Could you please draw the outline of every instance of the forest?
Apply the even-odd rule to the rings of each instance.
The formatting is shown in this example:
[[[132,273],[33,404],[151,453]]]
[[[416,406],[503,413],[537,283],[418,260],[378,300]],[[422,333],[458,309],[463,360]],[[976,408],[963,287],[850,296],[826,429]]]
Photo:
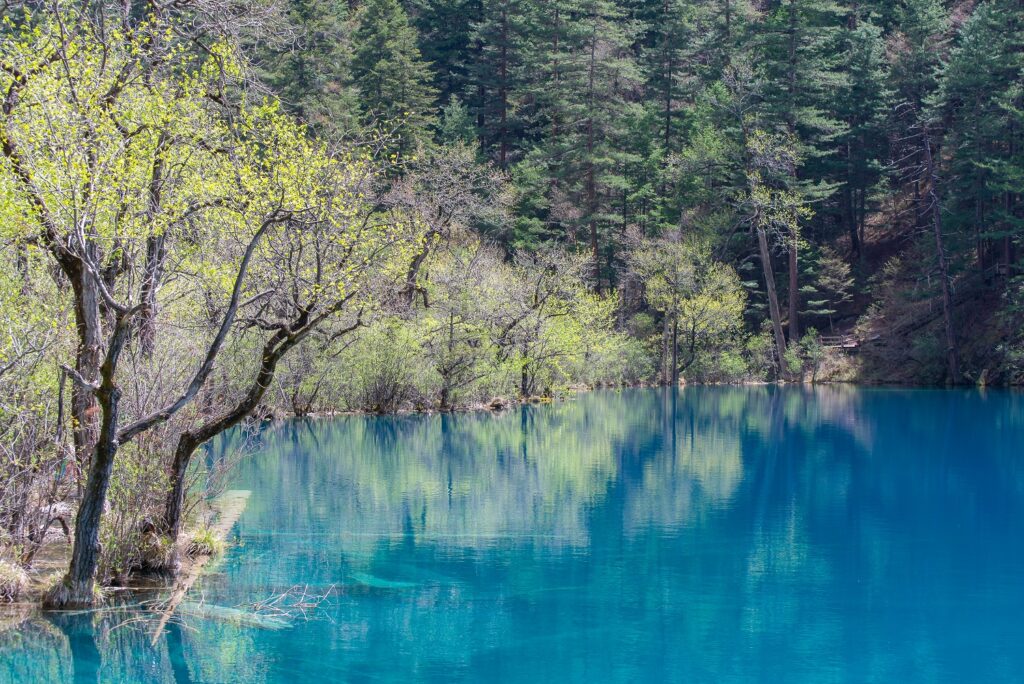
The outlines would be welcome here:
[[[1024,1],[979,0],[230,0],[5,0],[0,31],[0,591],[9,600],[26,591],[36,554],[63,529],[73,542],[66,570],[44,592],[49,607],[85,605],[137,573],[174,572],[181,555],[204,545],[194,523],[201,484],[224,476],[196,456],[217,436],[276,417],[347,412],[442,411],[556,399],[581,388],[644,384],[785,382],[1016,385],[1024,374]]]

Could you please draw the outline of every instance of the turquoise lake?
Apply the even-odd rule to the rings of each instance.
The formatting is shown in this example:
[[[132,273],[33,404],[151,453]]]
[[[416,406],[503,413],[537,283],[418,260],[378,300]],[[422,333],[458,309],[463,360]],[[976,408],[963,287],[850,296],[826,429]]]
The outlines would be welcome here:
[[[814,682],[1008,682],[1024,680],[1024,397],[1015,392],[775,387],[710,387],[592,392],[559,404],[518,407],[503,413],[354,417],[288,422],[270,427],[233,472],[230,488],[252,491],[225,555],[193,590],[192,605],[152,647],[146,627],[115,607],[98,613],[33,617],[0,633],[0,682]],[[205,457],[228,458],[232,447],[222,443]],[[278,607],[257,604],[278,596]]]

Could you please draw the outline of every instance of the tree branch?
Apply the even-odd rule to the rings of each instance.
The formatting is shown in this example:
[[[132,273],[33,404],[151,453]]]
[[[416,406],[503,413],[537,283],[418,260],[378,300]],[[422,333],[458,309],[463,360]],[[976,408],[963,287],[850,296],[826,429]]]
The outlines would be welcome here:
[[[243,285],[253,253],[262,236],[273,226],[290,218],[290,212],[276,209],[264,222],[248,244],[236,276],[228,309],[224,316],[220,329],[207,351],[205,358],[186,389],[177,399],[166,406],[130,424],[120,431],[118,439],[122,444],[154,426],[167,420],[192,400],[201,388],[212,370],[214,362],[234,321],[238,308]]]

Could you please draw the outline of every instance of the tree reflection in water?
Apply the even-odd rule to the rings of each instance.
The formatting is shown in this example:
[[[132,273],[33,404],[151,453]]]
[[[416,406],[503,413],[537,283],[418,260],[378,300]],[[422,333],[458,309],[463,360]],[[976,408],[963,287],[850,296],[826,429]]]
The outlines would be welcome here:
[[[1021,396],[1012,393],[870,390],[841,387],[719,387],[595,392],[549,406],[525,406],[500,414],[446,414],[289,421],[263,432],[260,450],[239,465],[236,486],[255,492],[236,530],[237,545],[199,588],[209,603],[235,607],[297,584],[337,591],[323,619],[275,632],[188,618],[153,649],[139,631],[112,628],[117,615],[31,620],[0,635],[0,673],[15,681],[112,681],[293,681],[295,677],[577,679],[632,681],[651,678],[809,681],[966,675],[971,661],[1024,665],[1007,643],[1005,605],[1024,606],[1014,569],[1024,558],[1016,543],[1024,515],[1024,472],[1016,452],[1024,437]],[[208,451],[213,462],[233,450],[232,436]]]

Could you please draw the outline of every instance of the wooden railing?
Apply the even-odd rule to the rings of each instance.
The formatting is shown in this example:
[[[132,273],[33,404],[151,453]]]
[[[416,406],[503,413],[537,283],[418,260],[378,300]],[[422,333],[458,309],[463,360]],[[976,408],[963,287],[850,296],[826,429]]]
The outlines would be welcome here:
[[[829,336],[823,335],[819,337],[819,342],[824,348],[847,349],[853,350],[859,348],[861,343],[858,337],[851,335],[831,335]]]

